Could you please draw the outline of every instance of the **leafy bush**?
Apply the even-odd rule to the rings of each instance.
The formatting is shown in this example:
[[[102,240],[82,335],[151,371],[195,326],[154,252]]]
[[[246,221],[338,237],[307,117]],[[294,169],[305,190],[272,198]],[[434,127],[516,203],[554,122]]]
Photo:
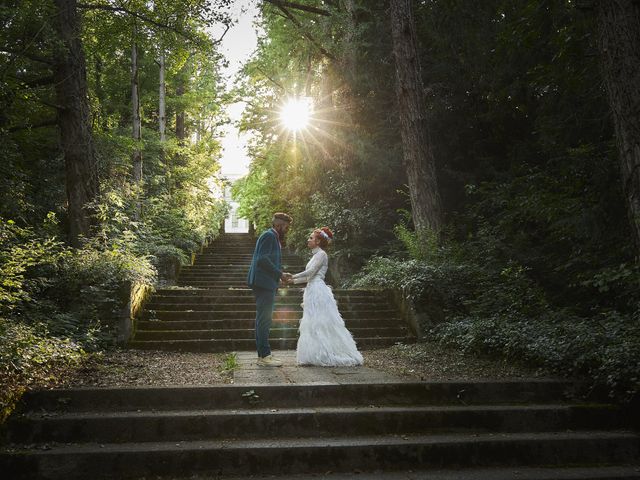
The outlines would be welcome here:
[[[56,270],[60,260],[68,254],[63,244],[52,238],[41,239],[37,237],[32,228],[25,228],[17,226],[13,221],[0,218],[0,315],[7,315],[21,305],[32,300],[33,296],[44,289],[48,283],[48,276]]]
[[[131,283],[150,284],[155,281],[155,271],[148,258],[138,256],[121,243],[113,243],[108,248],[98,240],[87,242],[81,249],[73,249],[45,234],[46,226],[39,235],[31,228],[18,227],[13,221],[0,221],[0,382],[3,386],[0,404],[4,416],[26,386],[48,381],[56,370],[79,363],[88,351],[97,350],[113,343],[117,330],[117,320],[128,301]],[[49,223],[55,223],[54,218],[49,218]]]
[[[112,342],[117,333],[115,320],[119,318],[128,302],[132,283],[152,285],[156,278],[156,271],[148,257],[140,257],[129,251],[116,249],[102,250],[89,243],[82,248],[71,252],[63,262],[51,288],[46,293],[51,302],[55,302],[59,310],[54,317],[55,324],[45,319],[52,333],[67,336],[79,341],[86,348],[94,349]]]
[[[61,338],[50,335],[45,326],[41,324],[33,326],[0,317],[0,424],[10,413],[14,404],[20,397],[27,386],[49,382],[57,370],[77,364],[85,357],[85,352],[80,344],[67,338]]]
[[[526,362],[555,373],[590,377],[596,384],[606,385],[613,396],[628,399],[640,390],[640,303],[629,313],[612,309],[596,311],[589,315],[550,303],[543,288],[530,277],[529,269],[513,261],[501,261],[501,243],[485,230],[481,230],[476,237],[459,244],[449,238],[446,248],[433,243],[421,245],[416,233],[401,225],[395,231],[410,252],[421,259],[372,257],[360,273],[351,279],[349,286],[401,289],[419,311],[437,302],[445,315],[445,322],[424,326],[425,333],[445,344],[457,347],[467,352],[497,355]],[[630,292],[638,282],[634,267],[624,265],[589,280],[609,293],[609,288],[616,288],[619,292]],[[637,299],[637,294],[629,297],[627,302]]]
[[[574,316],[567,312],[549,312],[546,316],[534,317],[515,317],[497,314],[488,317],[464,316],[455,318],[434,328],[431,333],[443,343],[458,347],[467,352],[495,354],[545,368],[549,371],[565,375],[588,376],[594,383],[608,386],[610,394],[628,400],[640,390],[640,313],[630,316],[621,315],[616,312],[594,318],[583,318]]]

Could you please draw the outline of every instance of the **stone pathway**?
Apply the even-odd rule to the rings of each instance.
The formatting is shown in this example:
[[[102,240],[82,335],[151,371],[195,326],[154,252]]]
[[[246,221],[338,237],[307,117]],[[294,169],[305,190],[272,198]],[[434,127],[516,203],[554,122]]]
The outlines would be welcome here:
[[[234,372],[234,384],[240,384],[342,384],[365,383],[386,383],[403,381],[400,377],[364,366],[358,367],[323,367],[301,366],[296,365],[296,352],[293,350],[273,351],[273,356],[283,361],[283,367],[266,367],[258,366],[256,353],[247,351],[237,352],[238,367]]]

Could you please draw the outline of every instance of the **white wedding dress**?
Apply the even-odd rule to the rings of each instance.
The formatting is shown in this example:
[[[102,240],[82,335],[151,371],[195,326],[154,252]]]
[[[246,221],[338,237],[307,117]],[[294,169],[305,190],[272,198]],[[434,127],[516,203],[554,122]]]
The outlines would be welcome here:
[[[303,314],[300,324],[296,356],[298,364],[303,365],[332,366],[351,366],[362,365],[363,359],[350,332],[346,328],[338,309],[330,287],[323,281],[328,268],[328,257],[325,251],[318,247],[312,250],[313,254],[304,271],[293,276],[293,282],[297,284],[307,282],[303,297]]]

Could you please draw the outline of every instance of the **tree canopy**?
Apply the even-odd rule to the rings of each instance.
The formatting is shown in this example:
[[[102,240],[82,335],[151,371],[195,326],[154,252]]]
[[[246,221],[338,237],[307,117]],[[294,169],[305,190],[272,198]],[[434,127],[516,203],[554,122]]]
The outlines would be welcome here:
[[[286,211],[295,218],[288,245],[303,251],[308,230],[327,224],[335,231],[331,268],[337,285],[397,288],[426,312],[425,333],[462,348],[524,357],[555,370],[588,372],[627,391],[637,391],[637,360],[640,356],[640,203],[640,132],[637,113],[640,102],[640,8],[634,0],[573,2],[562,0],[487,0],[483,2],[383,0],[261,0],[258,45],[229,92],[220,76],[225,60],[211,31],[226,32],[234,22],[230,0],[8,0],[0,6],[0,255],[0,328],[12,346],[30,343],[63,350],[67,340],[80,348],[99,348],[101,326],[116,309],[127,281],[152,286],[170,262],[188,262],[191,254],[216,233],[228,207],[211,192],[219,186],[220,141],[228,103],[242,101],[247,105],[238,127],[251,134],[249,174],[232,187],[242,213],[260,229],[268,226],[274,211]],[[312,107],[308,125],[282,125],[281,109],[292,98]]]

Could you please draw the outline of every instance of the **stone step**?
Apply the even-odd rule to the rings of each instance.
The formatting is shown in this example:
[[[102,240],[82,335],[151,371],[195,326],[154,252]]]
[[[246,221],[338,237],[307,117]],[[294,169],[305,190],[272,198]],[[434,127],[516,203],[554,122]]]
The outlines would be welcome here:
[[[245,239],[244,241],[240,240],[236,240],[228,242],[221,241],[213,243],[207,246],[202,249],[204,251],[215,251],[221,249],[244,249],[248,250],[253,251],[256,245],[256,241],[251,239]]]
[[[247,287],[240,289],[230,290],[226,288],[222,289],[192,289],[170,288],[160,288],[156,290],[155,295],[197,296],[206,295],[211,296],[228,295],[253,297],[253,292]],[[332,289],[335,297],[346,296],[350,297],[361,296],[373,296],[375,297],[386,296],[385,291],[365,290]],[[298,296],[301,298],[304,288],[300,287],[289,287],[278,289],[277,294],[278,298],[286,296]]]
[[[248,263],[250,264],[253,257],[253,252],[237,253],[231,253],[229,254],[223,252],[213,253],[204,255],[202,254],[195,255],[195,260],[200,262],[211,259],[215,260],[214,264],[220,262],[223,263],[235,263],[239,260],[243,263]],[[301,264],[306,265],[309,260],[295,255],[287,255],[280,258],[282,263],[297,264]]]
[[[235,283],[242,282],[246,284],[248,276],[246,272],[242,273],[216,273],[202,274],[198,273],[192,274],[181,274],[177,277],[179,281],[188,282],[194,281],[199,282],[231,282]]]
[[[142,312],[142,318],[146,319],[171,320],[215,320],[238,319],[255,319],[255,308],[239,310],[238,309],[226,310],[155,310],[147,309]],[[341,311],[341,316],[346,320],[357,318],[360,319],[368,318],[375,319],[395,319],[398,315],[395,310],[381,310],[383,309],[367,310],[362,309],[357,311],[349,310]],[[302,316],[302,308],[282,308],[277,305],[273,315],[273,321],[289,319],[300,319]]]
[[[201,253],[195,257],[202,260],[209,259],[215,259],[213,260],[222,259],[226,260],[243,259],[248,259],[250,262],[253,257],[253,252],[213,252],[209,253]],[[296,255],[281,255],[281,262],[307,263],[303,259]]]
[[[255,249],[255,243],[249,243],[251,244],[239,245],[219,245],[205,248],[202,252],[198,253],[201,255],[207,255],[225,253],[230,253],[253,254]],[[287,253],[288,255],[292,255],[291,253]]]
[[[190,286],[200,288],[246,288],[247,286],[246,279],[243,281],[236,280],[232,281],[214,281],[180,280],[177,281],[178,286]]]
[[[213,276],[217,277],[222,276],[242,276],[246,279],[249,269],[248,265],[241,269],[233,270],[210,268],[206,268],[198,271],[194,270],[189,270],[185,271],[184,269],[181,271],[180,276]],[[304,270],[301,266],[299,272]],[[292,270],[290,267],[288,270]]]
[[[153,301],[164,303],[218,303],[222,302],[227,303],[255,303],[254,295],[238,295],[234,292],[227,292],[216,294],[201,293],[200,295],[193,295],[157,294],[153,295]],[[334,298],[340,302],[359,304],[382,304],[386,305],[389,303],[387,298],[383,296],[376,296],[372,295],[366,296],[363,295],[353,296],[346,294],[334,294]],[[303,298],[302,292],[295,292],[297,293],[278,297],[278,302],[302,302]]]
[[[170,311],[174,310],[187,311],[218,311],[241,310],[251,310],[255,311],[255,302],[234,303],[204,302],[197,303],[192,301],[178,302],[180,303],[159,301],[152,299],[147,305],[148,310],[157,310]],[[390,312],[395,310],[389,309],[388,303],[382,303],[378,304],[366,302],[351,302],[343,301],[339,303],[340,313],[350,311],[356,312],[360,311],[379,310]],[[284,297],[276,300],[275,309],[301,309],[299,299],[294,298]],[[220,301],[225,301],[225,298],[221,298]]]
[[[229,288],[235,289],[242,288],[247,288],[246,278],[242,281],[235,280],[231,281],[227,281],[223,280],[218,281],[214,281],[206,280],[208,281],[188,280],[182,281],[178,279],[178,286],[190,286],[196,288],[222,289]]]
[[[196,263],[207,263],[209,260],[212,263],[228,263],[232,264],[237,263],[243,263],[250,264],[253,257],[253,253],[243,254],[231,254],[217,253],[219,254],[197,255],[196,258]],[[296,256],[287,256],[281,258],[281,264],[304,265],[308,262]]]
[[[248,272],[251,264],[250,261],[239,261],[235,260],[215,261],[204,260],[202,261],[196,260],[191,268],[202,270],[209,269],[210,272],[226,271],[231,273]],[[298,272],[304,271],[306,265],[304,264],[289,262],[282,262],[281,267],[282,271],[297,273]],[[188,270],[186,272],[181,268],[181,272],[185,273],[189,273]]]
[[[224,265],[220,264],[214,265],[200,265],[196,263],[193,267],[198,268],[203,268],[203,271],[183,271],[180,275],[193,274],[214,274],[218,275],[223,274],[239,275],[242,274],[246,278],[250,268],[250,263],[242,264]],[[295,266],[283,264],[282,271],[289,273],[296,273],[304,271],[304,265]]]
[[[204,250],[208,250],[222,248],[249,248],[253,249],[255,247],[257,239],[246,238],[244,239],[234,239],[227,241],[224,240],[216,241],[203,249]]]
[[[250,268],[250,262],[237,262],[233,263],[221,262],[214,263],[210,262],[204,263],[200,263],[196,261],[193,266],[188,267],[199,271],[238,273],[242,273],[247,274]],[[283,263],[281,267],[282,271],[293,273],[304,271],[305,266],[303,265]],[[183,269],[187,267],[182,267]]]
[[[348,407],[378,406],[459,405],[543,404],[557,404],[568,401],[572,402],[579,385],[563,380],[541,378],[537,379],[467,381],[400,382],[325,384],[286,384],[232,385],[156,387],[87,388],[41,390],[26,392],[21,402],[21,411],[78,412],[95,411],[180,410],[204,410],[216,407],[235,410],[261,408]],[[249,391],[254,392],[258,399],[244,395]]]
[[[368,472],[358,470],[354,472],[340,473],[332,473],[324,472],[320,477],[325,480],[478,480],[640,480],[640,462],[635,465],[626,466],[588,467],[513,467],[491,468],[439,469],[426,470],[413,468],[409,470],[381,471]],[[318,474],[288,474],[276,476],[277,480],[318,480]],[[233,480],[256,480],[257,476],[233,476]],[[218,480],[218,476],[198,476],[198,480]],[[171,476],[171,480],[193,480],[193,478]]]
[[[278,439],[247,439],[156,442],[52,445],[46,450],[31,449],[11,455],[4,453],[0,455],[0,467],[14,478],[33,478],[41,474],[51,479],[104,478],[133,478],[151,475],[179,475],[208,472],[218,475],[239,475],[344,472],[359,470],[421,468],[459,468],[503,465],[542,466],[624,464],[637,463],[639,443],[637,434],[625,432],[545,432],[537,433],[409,435],[395,436],[313,437]]]
[[[196,276],[200,275],[207,276],[240,276],[245,279],[247,278],[249,267],[244,267],[236,270],[232,270],[220,268],[207,268],[200,270],[202,271],[190,270],[186,271],[183,269],[180,274],[181,277],[186,276]]]
[[[249,264],[245,264],[239,265],[231,263],[223,264],[217,264],[205,265],[197,263],[193,265],[189,265],[181,267],[181,273],[196,272],[216,272],[225,267],[225,271],[238,273],[248,268]]]
[[[255,318],[249,318],[247,319],[207,320],[140,320],[136,323],[137,331],[164,330],[209,330],[232,329],[250,329],[254,328]],[[346,327],[350,330],[363,327],[378,328],[393,326],[405,330],[406,328],[404,321],[396,318],[392,319],[365,319],[356,318],[344,320]],[[293,326],[297,327],[299,323],[299,318],[292,319],[280,320],[277,323],[278,326]]]
[[[50,442],[69,443],[91,442],[104,443],[188,441],[211,439],[243,439],[310,437],[329,437],[473,432],[478,433],[498,432],[502,433],[570,431],[588,430],[593,431],[622,426],[619,410],[601,406],[551,405],[398,406],[330,407],[303,408],[257,409],[240,411],[224,409],[123,412],[84,412],[80,413],[48,412],[36,412],[25,415],[8,424],[7,438],[8,442],[25,444]]]
[[[212,259],[215,260],[220,259],[229,260],[233,260],[238,259],[247,260],[251,261],[253,257],[253,252],[240,252],[236,253],[224,252],[213,252],[215,253],[201,254],[197,255],[196,258],[202,260]],[[296,255],[283,255],[281,258],[281,262],[286,263],[284,262],[301,263],[306,263],[305,261]]]
[[[231,267],[242,267],[248,271],[251,264],[251,259],[235,259],[226,257],[223,259],[196,259],[192,266],[193,267],[222,267],[226,266]],[[297,261],[283,261],[281,264],[281,269],[285,271],[303,271],[306,265]]]
[[[215,282],[238,283],[242,283],[247,284],[247,277],[248,277],[246,273],[236,274],[193,274],[179,275],[177,280],[184,282]]]
[[[206,329],[190,330],[182,328],[175,330],[143,330],[138,327],[135,334],[134,340],[138,341],[157,340],[180,340],[217,339],[221,340],[230,339],[242,339],[255,340],[255,330],[251,328],[221,329]],[[406,337],[408,334],[407,328],[395,327],[355,327],[350,329],[351,333],[357,342],[361,338],[371,338]],[[285,327],[278,326],[270,328],[270,337],[298,339],[298,326],[296,325]]]
[[[192,267],[190,269],[182,268],[180,272],[180,276],[187,275],[236,275],[234,276],[243,275],[246,279],[249,269],[249,264],[234,266],[200,266],[196,264]]]
[[[129,344],[130,348],[145,350],[176,351],[189,352],[204,352],[217,353],[255,349],[255,339],[209,339],[187,340],[161,340],[139,341],[134,339]],[[407,344],[416,342],[414,337],[386,337],[364,338],[357,338],[358,348],[363,350],[388,347],[400,343]],[[269,340],[272,350],[295,350],[297,343],[297,339],[291,338],[280,338],[271,336]]]
[[[235,256],[252,257],[254,253],[254,247],[252,246],[249,248],[238,249],[226,248],[207,250],[197,254],[195,258],[212,257],[222,257]],[[295,255],[287,255],[287,258],[295,257],[299,261],[301,261],[301,258]]]

